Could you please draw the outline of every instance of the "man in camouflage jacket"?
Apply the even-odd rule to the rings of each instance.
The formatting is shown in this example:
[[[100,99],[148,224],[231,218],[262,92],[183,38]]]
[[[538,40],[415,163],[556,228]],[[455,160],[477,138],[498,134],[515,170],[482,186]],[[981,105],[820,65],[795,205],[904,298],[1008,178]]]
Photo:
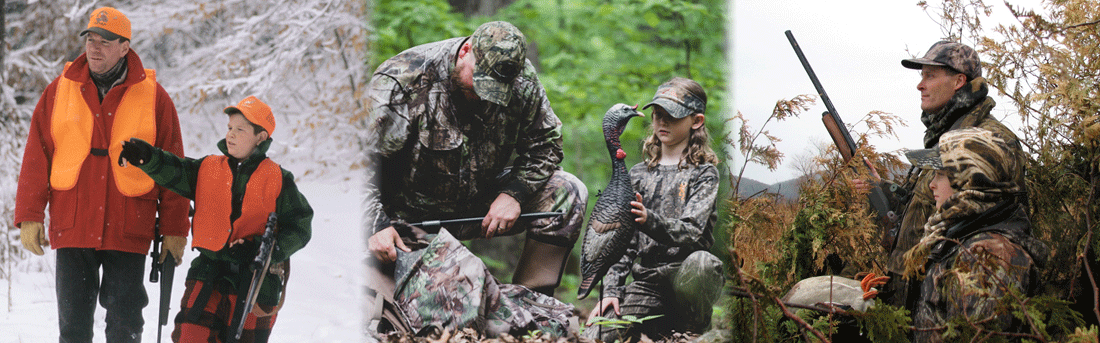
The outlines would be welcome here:
[[[916,87],[921,93],[921,120],[927,128],[924,139],[924,147],[929,148],[937,144],[944,133],[961,128],[978,127],[994,132],[1004,138],[1009,147],[1008,158],[1023,162],[1025,157],[1018,139],[1014,133],[990,114],[996,102],[988,96],[989,87],[981,72],[981,63],[976,52],[968,46],[958,43],[941,41],[934,44],[923,57],[903,60],[901,65],[910,69],[920,69],[922,80]],[[888,247],[887,270],[893,277],[881,296],[888,303],[896,306],[911,305],[916,295],[907,291],[913,284],[900,277],[903,271],[904,254],[923,237],[923,225],[935,210],[934,202],[928,185],[933,173],[913,168],[906,181],[910,201],[900,204],[903,209],[900,222],[895,229],[897,233],[892,247]],[[1024,186],[1024,175],[1022,171],[1013,176],[1016,183]]]
[[[371,254],[384,266],[395,261],[397,249],[408,251],[393,224],[433,220],[484,216],[482,223],[446,227],[459,240],[527,232],[524,250],[512,282],[550,295],[558,285],[570,250],[579,236],[588,194],[583,182],[557,167],[562,158],[561,123],[554,113],[531,63],[526,58],[526,39],[514,25],[504,22],[492,22],[481,25],[471,36],[454,38],[413,47],[380,64],[368,84],[368,165],[378,173],[368,181],[366,212]],[[526,221],[516,221],[521,212],[560,211],[564,216]]]
[[[944,335],[951,332],[962,337],[979,334],[969,330],[978,329],[996,333],[1020,332],[1024,324],[1012,314],[1012,305],[1023,304],[1022,296],[1031,296],[1036,289],[1038,271],[1045,265],[1049,248],[1031,235],[1030,223],[1022,200],[1027,197],[1023,185],[1016,180],[1023,171],[1023,161],[1015,158],[1013,141],[999,133],[979,128],[966,128],[945,133],[936,147],[906,153],[915,166],[928,170],[932,174],[941,173],[932,182],[939,206],[937,212],[928,219],[923,228],[926,236],[906,254],[906,275],[922,278],[914,310],[914,342],[939,342],[945,340]],[[956,330],[948,330],[949,323],[957,323]]]

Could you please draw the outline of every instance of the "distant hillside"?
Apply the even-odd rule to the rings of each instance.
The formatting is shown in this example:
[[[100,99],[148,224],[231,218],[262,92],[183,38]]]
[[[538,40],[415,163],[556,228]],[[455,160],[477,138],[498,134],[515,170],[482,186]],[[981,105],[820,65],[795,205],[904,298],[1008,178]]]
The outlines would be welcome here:
[[[754,180],[747,178],[742,178],[739,187],[739,194],[743,197],[747,197],[755,195],[763,190],[767,193],[779,194],[784,198],[790,201],[794,201],[798,199],[799,185],[803,178],[799,177],[783,181],[770,185]]]
[[[738,192],[741,197],[748,197],[753,195],[763,190],[769,189],[771,186],[758,181],[743,177],[740,182]]]

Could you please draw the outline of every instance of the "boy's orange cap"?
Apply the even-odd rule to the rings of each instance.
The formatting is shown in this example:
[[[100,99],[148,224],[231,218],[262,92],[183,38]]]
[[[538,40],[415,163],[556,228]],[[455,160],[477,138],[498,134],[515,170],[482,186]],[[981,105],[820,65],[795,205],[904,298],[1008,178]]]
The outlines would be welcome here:
[[[235,106],[226,107],[223,111],[227,114],[241,113],[249,122],[261,126],[268,132],[269,136],[273,135],[276,125],[275,119],[270,107],[255,96],[249,96],[242,100]]]
[[[113,41],[120,38],[131,39],[131,25],[130,21],[126,16],[116,9],[111,7],[102,7],[92,11],[87,28],[79,34],[82,36],[89,32],[95,32],[107,40]]]

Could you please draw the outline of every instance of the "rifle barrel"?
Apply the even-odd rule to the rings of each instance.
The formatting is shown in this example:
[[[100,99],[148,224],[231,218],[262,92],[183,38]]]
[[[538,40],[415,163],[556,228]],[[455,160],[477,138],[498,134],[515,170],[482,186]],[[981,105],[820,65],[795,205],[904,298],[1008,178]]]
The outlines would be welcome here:
[[[164,262],[160,263],[161,267],[160,273],[162,277],[160,281],[160,306],[158,311],[157,340],[158,343],[161,341],[162,327],[168,324],[168,319],[170,310],[171,298],[171,291],[175,267],[175,258],[172,253],[168,251]],[[153,259],[160,258],[158,256]]]

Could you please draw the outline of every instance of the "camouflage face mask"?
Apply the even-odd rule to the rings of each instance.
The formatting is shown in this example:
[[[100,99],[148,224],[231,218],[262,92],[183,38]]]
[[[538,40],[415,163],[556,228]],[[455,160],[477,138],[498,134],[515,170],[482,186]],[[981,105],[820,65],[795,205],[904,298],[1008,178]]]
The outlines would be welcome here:
[[[1011,153],[1012,149],[1004,138],[990,131],[979,128],[968,128],[946,132],[941,139],[938,148],[943,169],[951,172],[951,184],[956,193],[945,201],[940,212],[929,219],[928,226],[946,225],[979,215],[1000,203],[1008,201],[1018,201],[1023,195],[1023,186],[1016,183],[1016,176],[1023,173],[1022,161],[1016,160]]]

